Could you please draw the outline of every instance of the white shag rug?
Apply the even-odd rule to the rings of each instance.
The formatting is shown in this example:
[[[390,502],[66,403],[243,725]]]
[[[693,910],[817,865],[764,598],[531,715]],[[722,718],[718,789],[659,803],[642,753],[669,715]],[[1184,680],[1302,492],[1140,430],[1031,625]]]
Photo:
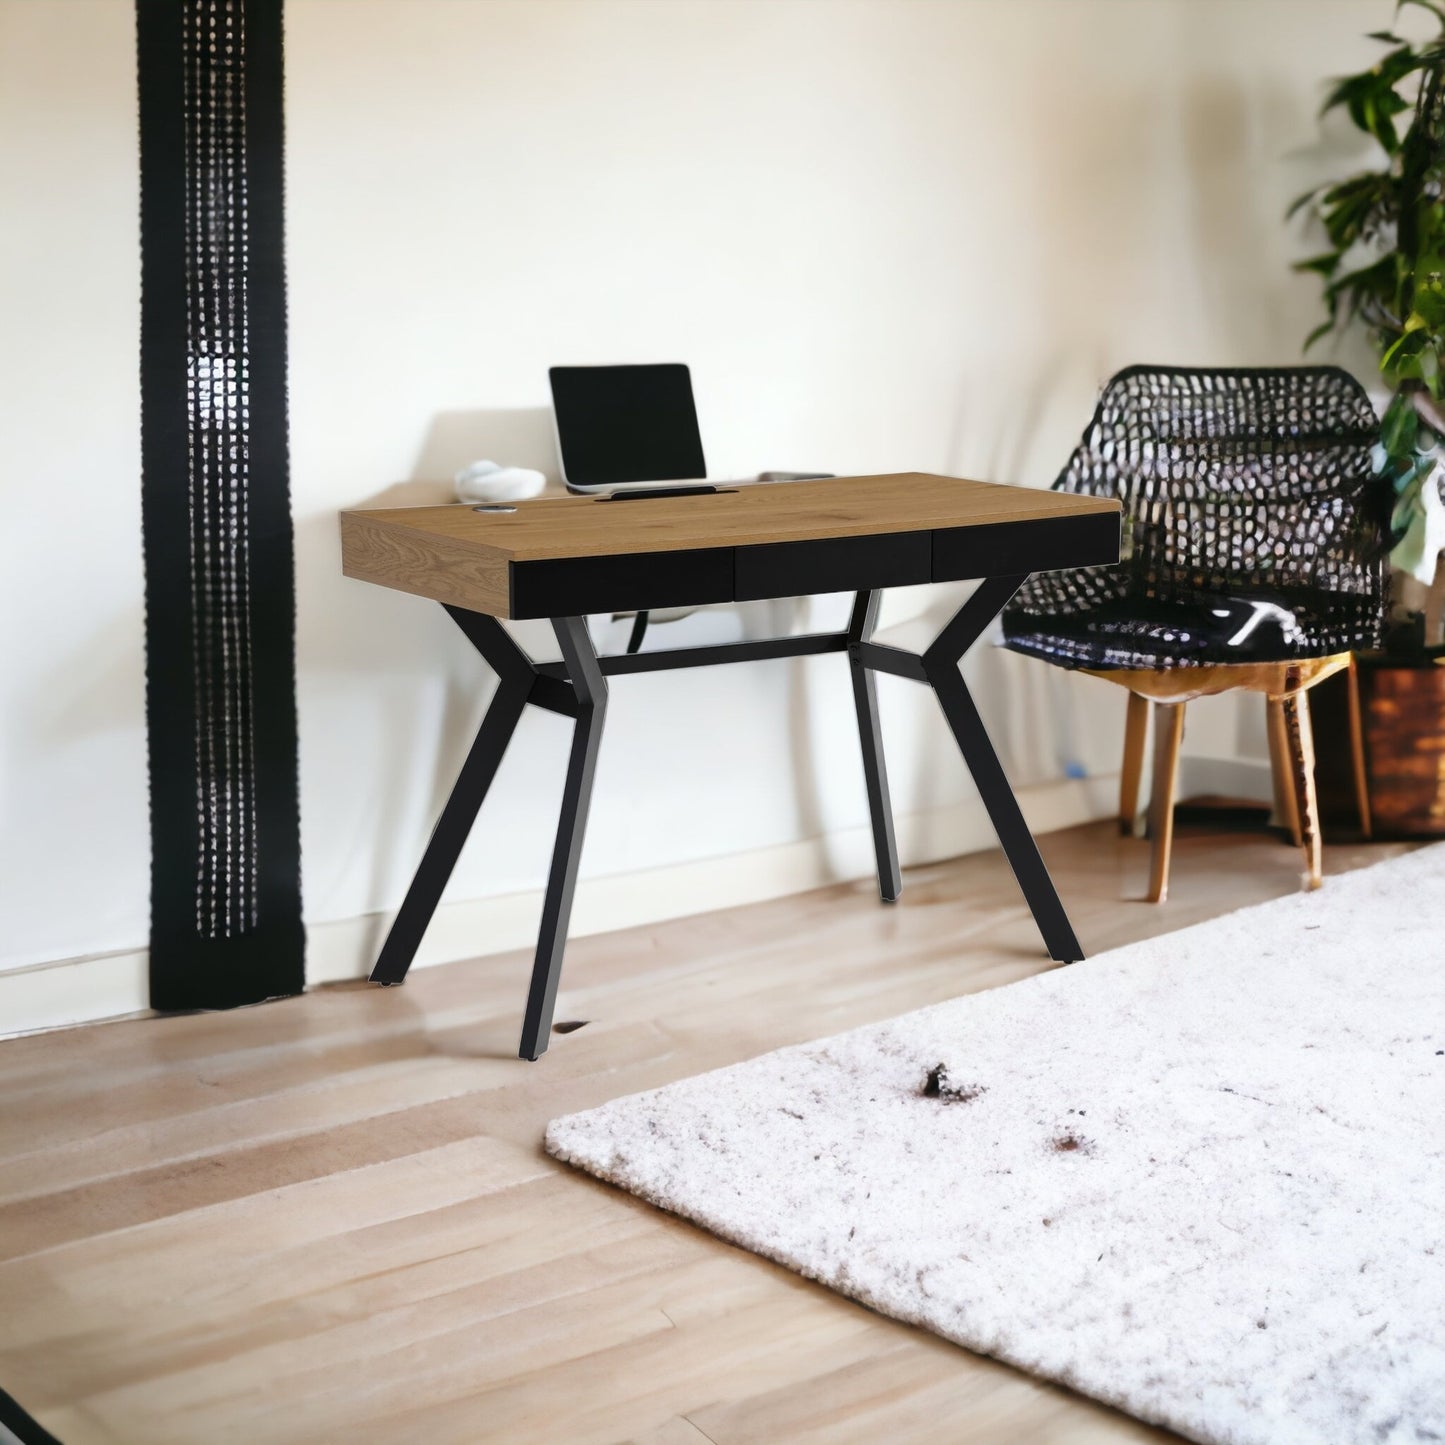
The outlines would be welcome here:
[[[545,1141],[552,1154],[873,1307],[1210,1445],[1408,1445],[1445,1440],[1445,844],[1326,881],[1323,891],[1281,899],[1017,983],[740,1064],[553,1121]]]

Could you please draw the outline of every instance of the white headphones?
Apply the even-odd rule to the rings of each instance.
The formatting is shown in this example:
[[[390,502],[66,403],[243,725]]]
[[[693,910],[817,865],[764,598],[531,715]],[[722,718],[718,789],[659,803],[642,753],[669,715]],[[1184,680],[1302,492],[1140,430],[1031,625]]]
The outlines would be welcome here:
[[[474,462],[457,473],[454,479],[455,494],[460,502],[514,502],[535,497],[543,491],[546,477],[541,471],[518,467],[505,467],[486,459]]]

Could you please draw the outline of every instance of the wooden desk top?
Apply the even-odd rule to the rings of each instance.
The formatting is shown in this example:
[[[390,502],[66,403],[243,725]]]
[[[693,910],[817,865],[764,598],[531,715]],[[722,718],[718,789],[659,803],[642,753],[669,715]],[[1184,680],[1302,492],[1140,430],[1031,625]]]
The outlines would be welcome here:
[[[1022,523],[1117,518],[1120,505],[1111,500],[914,473],[743,486],[714,494],[621,500],[574,496],[546,496],[516,504],[514,512],[482,513],[465,504],[356,509],[341,513],[344,572],[351,576],[502,617],[542,614],[515,609],[513,582],[519,567],[531,576],[558,575],[546,566],[570,559],[632,558],[644,572],[646,557],[656,558],[656,570],[676,574],[688,561],[658,554],[693,553],[699,566],[734,550],[852,538],[884,538]],[[659,598],[615,607],[675,605]],[[733,600],[746,594],[733,592],[728,597],[698,596],[697,601]],[[933,581],[931,573],[911,580]]]
[[[420,541],[459,546],[505,561],[629,554],[881,534],[1120,510],[1115,501],[917,473],[742,486],[733,491],[680,497],[619,500],[570,495],[520,502],[513,513],[477,513],[467,504],[344,512],[342,516],[400,530]]]

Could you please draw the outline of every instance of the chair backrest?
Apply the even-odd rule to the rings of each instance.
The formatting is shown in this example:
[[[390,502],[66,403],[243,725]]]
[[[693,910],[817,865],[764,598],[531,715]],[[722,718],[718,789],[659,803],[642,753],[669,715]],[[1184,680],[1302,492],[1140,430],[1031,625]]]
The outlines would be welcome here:
[[[1384,592],[1383,539],[1388,520],[1389,486],[1375,475],[1370,452],[1380,433],[1374,410],[1360,383],[1340,368],[1209,369],[1132,366],[1114,375],[1055,489],[1118,498],[1124,509],[1122,559],[1118,568],[1036,576],[1028,587],[1028,612],[1066,614],[1127,597],[1151,604],[1194,606],[1222,596],[1248,595],[1296,608],[1312,622],[1311,650],[1345,650],[1376,642]]]

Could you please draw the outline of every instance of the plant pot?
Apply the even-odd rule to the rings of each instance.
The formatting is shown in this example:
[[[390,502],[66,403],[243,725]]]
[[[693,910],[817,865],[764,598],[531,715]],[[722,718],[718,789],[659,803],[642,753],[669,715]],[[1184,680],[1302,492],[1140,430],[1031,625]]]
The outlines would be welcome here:
[[[1413,666],[1382,657],[1362,656],[1357,660],[1369,791],[1374,830],[1379,837],[1445,837],[1445,664],[1428,657]]]
[[[1379,654],[1359,654],[1357,662],[1368,788],[1374,835],[1379,838],[1445,837],[1445,666],[1431,655],[1409,662]],[[1359,838],[1348,726],[1348,674],[1340,672],[1308,693],[1317,749],[1316,781],[1326,840]]]

